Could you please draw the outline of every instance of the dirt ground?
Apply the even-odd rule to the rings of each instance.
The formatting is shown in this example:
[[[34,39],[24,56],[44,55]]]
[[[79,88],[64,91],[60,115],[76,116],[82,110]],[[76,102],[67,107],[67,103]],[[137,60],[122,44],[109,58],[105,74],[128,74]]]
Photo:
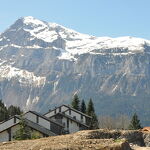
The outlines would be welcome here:
[[[133,146],[133,148],[132,146],[133,150],[150,150],[150,147],[145,147]]]
[[[109,130],[111,131],[101,130],[86,130],[88,131],[83,130],[85,131],[80,131],[76,133],[72,134],[57,136],[55,136],[44,138],[33,140],[16,141],[6,142],[0,143],[0,150],[131,150],[132,147],[132,150],[150,150],[150,147],[141,147],[131,144],[131,148],[128,142],[124,139],[117,139],[112,137],[115,136],[116,136],[116,132]],[[111,134],[111,138],[110,136]]]
[[[87,139],[85,135],[87,134],[85,133],[90,131],[82,131],[74,134],[73,134],[58,136],[51,137],[38,139],[36,140],[15,141],[10,142],[6,142],[0,143],[0,150],[128,150],[129,146],[129,144],[124,141],[120,140],[118,141],[114,141],[114,139]],[[124,147],[126,147],[126,149],[121,149]]]

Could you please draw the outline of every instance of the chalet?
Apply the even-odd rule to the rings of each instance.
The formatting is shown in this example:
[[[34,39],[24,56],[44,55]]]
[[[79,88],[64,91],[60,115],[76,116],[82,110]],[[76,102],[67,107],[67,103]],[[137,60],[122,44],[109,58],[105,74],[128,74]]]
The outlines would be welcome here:
[[[65,132],[70,133],[76,132],[80,130],[82,130],[89,129],[89,125],[90,123],[91,117],[77,110],[72,108],[72,107],[65,105],[61,105],[63,106],[60,106],[54,109],[49,111],[49,112],[43,115],[55,121],[56,122],[63,124],[65,128],[64,127],[65,131]]]
[[[82,130],[89,129],[89,125],[90,123],[91,117],[66,105],[62,105],[50,111],[49,112],[43,115],[34,111],[29,111],[22,115],[22,117],[17,115],[14,116],[10,118],[6,121],[0,123],[0,142],[13,140],[13,138],[17,130],[19,130],[20,126],[20,122],[22,118],[24,119],[25,123],[32,131],[36,132],[42,137],[50,136],[54,136],[64,134],[76,132],[80,130]]]

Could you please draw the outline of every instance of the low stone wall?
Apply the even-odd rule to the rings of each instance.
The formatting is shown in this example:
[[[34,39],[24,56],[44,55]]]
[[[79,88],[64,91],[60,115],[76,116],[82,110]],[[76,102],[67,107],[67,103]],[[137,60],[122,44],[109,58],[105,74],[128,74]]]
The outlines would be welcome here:
[[[86,135],[83,135],[88,139],[109,139],[111,138],[115,140],[118,139],[125,139],[130,143],[140,146],[145,146],[150,147],[150,133],[148,132],[143,132],[136,130],[110,130],[98,129],[100,130],[95,130],[87,132],[86,131]]]

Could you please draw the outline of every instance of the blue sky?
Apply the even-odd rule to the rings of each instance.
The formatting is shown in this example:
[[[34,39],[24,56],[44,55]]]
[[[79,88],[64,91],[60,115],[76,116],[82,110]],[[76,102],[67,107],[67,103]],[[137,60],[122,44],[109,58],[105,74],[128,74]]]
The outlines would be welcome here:
[[[100,36],[108,36],[112,37],[127,36],[133,36],[138,37],[145,38],[150,40],[150,29],[149,31],[150,25],[150,0],[2,0],[0,6],[0,32],[2,32],[11,25],[14,21],[23,16],[32,16],[36,18],[50,22],[55,22],[57,23],[73,29],[82,33],[86,33],[91,35]]]

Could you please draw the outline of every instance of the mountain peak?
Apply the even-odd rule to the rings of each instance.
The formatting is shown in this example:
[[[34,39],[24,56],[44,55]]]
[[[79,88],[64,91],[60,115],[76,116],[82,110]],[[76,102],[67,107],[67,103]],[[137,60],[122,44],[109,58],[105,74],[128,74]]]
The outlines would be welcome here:
[[[31,19],[29,20],[33,20],[36,19],[32,16],[26,16],[21,18],[25,19],[23,20],[29,19],[27,20]]]
[[[34,45],[42,47],[52,47],[64,49],[62,51],[62,56],[61,58],[65,59],[71,56],[73,56],[77,54],[89,53],[96,54],[102,54],[109,53],[114,54],[116,55],[140,52],[144,52],[145,50],[145,45],[149,46],[150,48],[150,41],[144,39],[127,36],[125,37],[112,38],[108,37],[96,37],[85,34],[80,33],[73,30],[65,27],[56,23],[49,23],[35,18],[31,16],[26,16],[28,17],[23,17],[19,19],[5,32],[4,33],[1,41],[5,39],[5,43],[9,44],[11,40],[11,44],[13,44],[21,46],[30,46]]]
[[[44,22],[31,16],[29,16],[21,18],[23,19],[23,23],[27,25],[31,25],[31,24],[36,26],[43,25],[41,26],[46,26]]]

